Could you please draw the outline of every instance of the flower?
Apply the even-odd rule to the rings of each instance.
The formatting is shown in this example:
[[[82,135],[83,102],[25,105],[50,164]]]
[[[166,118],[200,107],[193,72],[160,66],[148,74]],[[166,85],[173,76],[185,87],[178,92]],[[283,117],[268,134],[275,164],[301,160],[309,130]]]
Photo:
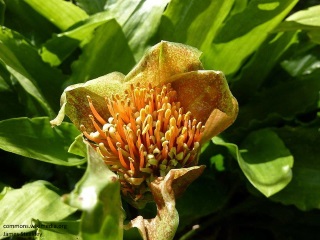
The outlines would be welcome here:
[[[201,53],[196,49],[185,45],[163,41],[150,49],[132,71],[126,76],[120,73],[112,73],[85,83],[73,85],[64,90],[61,100],[62,107],[57,117],[51,121],[51,125],[59,125],[66,114],[83,134],[85,141],[93,147],[101,156],[110,169],[118,174],[123,195],[136,201],[144,198],[150,190],[150,183],[157,178],[166,176],[171,169],[184,168],[197,165],[199,152],[202,143],[210,139],[225,129],[233,123],[238,113],[238,105],[236,100],[232,95],[222,71],[204,70],[199,59]]]

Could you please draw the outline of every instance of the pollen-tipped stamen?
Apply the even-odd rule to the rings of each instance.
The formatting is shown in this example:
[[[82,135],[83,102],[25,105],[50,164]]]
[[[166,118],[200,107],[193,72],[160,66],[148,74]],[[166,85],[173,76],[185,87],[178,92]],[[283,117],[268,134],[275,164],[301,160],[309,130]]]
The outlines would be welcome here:
[[[117,171],[122,187],[123,194],[132,194],[136,197],[141,195],[142,187],[145,191],[146,186],[144,182],[149,183],[158,176],[164,176],[170,169],[175,168],[191,166],[196,164],[199,150],[199,144],[203,130],[202,124],[192,117],[192,112],[185,113],[179,102],[176,102],[177,94],[172,88],[170,84],[153,88],[149,85],[146,89],[138,84],[135,86],[131,85],[129,89],[125,93],[125,100],[118,95],[106,100],[107,107],[111,116],[107,121],[103,119],[94,106],[91,98],[88,96],[89,106],[92,114],[89,116],[96,132],[88,134],[85,127],[81,125],[81,129],[86,139],[96,144],[96,149],[113,171]]]

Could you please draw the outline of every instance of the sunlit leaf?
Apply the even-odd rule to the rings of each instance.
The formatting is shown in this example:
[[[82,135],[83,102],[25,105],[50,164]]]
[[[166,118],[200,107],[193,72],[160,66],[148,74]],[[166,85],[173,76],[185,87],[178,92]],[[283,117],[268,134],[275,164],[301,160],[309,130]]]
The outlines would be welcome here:
[[[19,83],[27,93],[34,97],[37,102],[42,106],[44,111],[50,116],[54,115],[53,111],[44,97],[40,91],[40,90],[35,84],[31,77],[24,69],[16,58],[10,50],[4,45],[0,42],[0,60],[6,68],[10,73]]]
[[[164,39],[167,40],[185,43],[198,48],[206,54],[207,52],[207,48],[210,48],[214,37],[215,37],[220,26],[227,16],[233,5],[234,1],[227,1],[219,0],[215,1],[199,0],[183,1],[185,0],[171,0],[162,18],[159,32]]]
[[[316,43],[320,44],[320,33],[319,35],[320,27],[320,16],[319,14],[320,8],[319,4],[318,6],[314,6],[307,9],[296,12],[291,15],[283,22],[276,28],[276,31],[288,31],[303,30],[307,31],[310,38],[310,39]]]
[[[13,189],[6,193],[0,202],[0,210],[2,214],[0,216],[0,239],[4,238],[4,232],[17,233],[33,231],[36,229],[30,225],[34,224],[33,219],[40,219],[44,221],[60,221],[76,211],[77,209],[64,204],[61,200],[58,190],[50,183],[43,181],[37,181],[25,185],[19,189]],[[27,225],[26,227],[6,228],[5,225]]]
[[[201,50],[207,53],[203,57],[204,64],[212,66],[222,71],[227,75],[234,73],[237,71],[246,58],[256,50],[268,36],[268,32],[272,31],[282,20],[287,15],[297,2],[297,0],[288,0],[271,2],[268,0],[254,0],[249,2],[248,7],[243,12],[234,15],[223,25],[213,43],[211,46]],[[251,20],[255,18],[255,22]]]
[[[50,119],[46,117],[35,118],[31,119],[25,117],[23,118],[19,118],[4,120],[0,122],[0,148],[7,151],[27,157],[59,165],[72,166],[82,164],[84,161],[67,152],[69,146],[73,141],[75,137],[79,134],[78,130],[71,124],[67,123],[63,123],[61,127],[53,129],[49,124]]]
[[[305,10],[299,11],[291,15],[287,18],[286,17],[286,21],[292,21],[303,25],[316,26],[320,27],[320,17],[319,13],[320,11],[320,6],[318,5],[319,6],[314,6],[309,8]]]
[[[83,20],[87,18],[88,16],[82,9],[69,2],[61,0],[48,0],[44,1],[34,0],[25,0],[26,3],[38,12],[55,25],[61,30],[65,30],[67,29],[76,23]]]
[[[237,160],[241,169],[251,184],[266,196],[268,197],[282,190],[291,181],[292,175],[293,157],[280,138],[278,137],[276,133],[268,129],[264,129],[253,132],[246,138],[241,146],[242,150],[240,152],[237,145],[224,142],[220,137],[213,137],[213,143],[227,147],[230,152]]]
[[[111,1],[106,7],[111,12],[122,27],[125,35],[128,40],[128,43],[134,55],[136,62],[140,59],[149,45],[149,42],[155,33],[159,26],[162,13],[169,1],[170,0],[161,0],[157,1],[151,0],[128,0],[126,1]]]
[[[31,45],[23,36],[18,33],[8,29],[3,28],[0,32],[0,39],[6,47],[8,47],[13,56],[10,60],[3,56],[4,63],[10,66],[20,73],[29,78],[30,81],[34,81],[35,88],[37,86],[37,91],[41,92],[54,110],[58,110],[58,103],[57,98],[61,93],[61,83],[67,78],[57,69],[51,68],[50,66],[42,61],[38,53],[38,49]]]

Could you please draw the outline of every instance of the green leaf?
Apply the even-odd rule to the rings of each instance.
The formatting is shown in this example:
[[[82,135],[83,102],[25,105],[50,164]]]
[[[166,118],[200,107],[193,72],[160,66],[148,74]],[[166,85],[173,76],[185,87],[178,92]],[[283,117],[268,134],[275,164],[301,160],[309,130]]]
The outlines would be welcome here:
[[[73,66],[73,74],[71,78],[73,82],[84,82],[88,80],[93,79],[111,72],[116,71],[127,73],[132,68],[135,63],[133,56],[121,28],[115,20],[108,21],[97,29],[91,41],[84,47],[83,52],[78,61]]]
[[[56,26],[63,31],[67,29],[76,23],[83,20],[87,18],[88,16],[84,11],[75,5],[70,2],[68,2],[61,0],[48,0],[44,1],[34,0],[25,0],[26,3],[51,22]]]
[[[200,0],[192,0],[188,1],[180,0],[171,0],[161,20],[161,24],[159,30],[159,34],[162,39],[184,43],[185,43],[198,48],[206,54],[207,48],[210,48],[213,39],[217,33],[217,31],[229,13],[233,5],[234,1],[228,1],[218,0],[214,1]]]
[[[285,188],[292,178],[292,173],[291,169],[293,165],[293,158],[290,152],[286,147],[281,139],[275,132],[269,129],[264,129],[252,132],[251,132],[241,145],[241,149],[239,152],[237,145],[224,142],[220,137],[213,137],[213,143],[227,147],[230,152],[237,160],[241,169],[251,184],[266,196],[269,197],[274,194]]]
[[[296,0],[288,0],[271,2],[268,0],[254,0],[249,2],[248,6],[244,11],[229,18],[220,30],[212,45],[200,49],[205,53],[203,57],[204,65],[207,66],[213,66],[228,75],[236,72],[247,57],[257,49],[267,37],[269,32],[273,30],[291,10],[298,1]]]
[[[107,12],[103,12],[98,14],[91,16],[73,28],[68,31],[63,32],[56,35],[48,41],[42,46],[41,52],[41,56],[44,61],[50,63],[50,65],[55,66],[59,65],[63,61],[78,47],[82,47],[87,42],[91,39],[94,31],[97,27],[112,19],[111,13]]]
[[[0,239],[4,238],[4,233],[17,233],[34,231],[35,227],[29,225],[33,225],[33,219],[40,219],[44,221],[60,221],[76,211],[77,209],[64,204],[61,200],[56,188],[48,182],[42,181],[37,181],[25,185],[21,188],[8,191],[0,201],[0,209],[1,213],[0,218]],[[25,227],[7,228],[5,225],[28,225]]]
[[[319,149],[320,143],[319,127],[308,128],[300,127],[292,128],[294,127],[284,127],[276,131],[290,150],[294,156],[295,160],[293,171],[293,179],[285,189],[270,198],[273,200],[288,205],[294,205],[300,209],[305,211],[310,210],[315,208],[320,209],[320,164],[319,159],[320,153]]]
[[[158,28],[162,14],[169,0],[153,1],[155,0],[129,0],[125,1],[109,1],[105,7],[115,18],[122,28],[125,35],[128,40],[128,43],[134,55],[136,61],[138,61],[143,55],[145,51],[149,46],[149,42],[151,38],[156,32]]]
[[[305,10],[299,11],[289,16],[285,21],[292,22],[290,21],[295,22],[299,24],[312,26],[316,26],[320,27],[320,13],[319,15],[320,9],[320,5],[318,5],[309,8]]]
[[[116,175],[112,172],[109,169],[99,155],[88,145],[87,155],[88,161],[88,166],[85,174],[81,180],[77,184],[74,190],[69,195],[65,196],[65,202],[84,211],[81,218],[80,233],[82,239],[103,239],[118,240],[122,239],[123,233],[122,223],[124,218],[121,206],[120,188],[120,184]]]
[[[12,58],[16,58],[16,63],[11,65],[11,63],[4,56],[3,60],[14,69],[22,74],[27,77],[29,76],[30,80],[35,82],[34,85],[39,89],[40,88],[43,94],[49,102],[50,106],[54,106],[54,110],[58,110],[58,103],[57,98],[61,92],[61,87],[62,83],[66,78],[59,70],[52,68],[47,64],[42,61],[38,53],[38,49],[33,46],[20,34],[9,29],[4,28],[0,32],[0,39],[7,48],[9,48],[13,55]]]
[[[10,41],[15,41],[11,35],[10,37],[10,32],[2,28],[0,31],[0,61],[11,75],[15,77],[15,78],[20,84],[24,89],[24,90],[36,99],[47,113],[49,115],[54,115],[54,114],[46,99],[43,96],[38,87],[35,83],[35,81],[25,69],[15,54],[15,51],[19,50],[13,47],[10,43]]]
[[[71,123],[64,123],[58,128],[53,129],[50,125],[48,117],[42,117],[30,119],[25,117],[23,118],[17,118],[0,121],[0,148],[7,151],[27,157],[59,165],[70,166],[79,165],[84,163],[84,161],[72,155],[67,153],[68,147],[79,133],[77,129]]]
[[[307,31],[310,38],[313,42],[320,44],[320,33],[319,35],[320,27],[320,18],[319,13],[320,9],[320,5],[318,5],[309,8],[305,10],[299,11],[291,15],[274,30],[277,31],[286,31],[305,30]]]

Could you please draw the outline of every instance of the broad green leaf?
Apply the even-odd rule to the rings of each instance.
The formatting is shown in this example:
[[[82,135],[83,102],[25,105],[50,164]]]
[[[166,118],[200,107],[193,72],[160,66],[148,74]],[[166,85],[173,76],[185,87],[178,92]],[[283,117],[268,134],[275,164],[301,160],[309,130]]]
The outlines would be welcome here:
[[[312,41],[318,44],[320,44],[320,33],[319,35],[320,27],[320,15],[319,13],[320,9],[320,5],[318,5],[309,8],[305,10],[299,11],[291,15],[274,30],[279,31],[286,31],[305,30],[307,31],[309,36]]]
[[[16,62],[14,65],[10,65],[12,61],[8,62],[4,59],[6,63],[29,79],[34,82],[35,87],[37,87],[40,92],[39,87],[49,103],[54,109],[54,110],[58,110],[59,101],[57,101],[57,97],[61,94],[61,86],[63,82],[66,78],[59,70],[52,68],[47,64],[42,61],[38,53],[38,49],[33,46],[20,34],[9,29],[2,29],[0,32],[0,39],[7,48],[9,48],[13,55],[12,58],[16,58]]]
[[[76,0],[77,5],[84,10],[89,14],[93,14],[98,12],[102,12],[103,11],[105,6],[108,1],[109,0],[94,0],[96,1],[88,0]]]
[[[284,33],[279,33],[270,37],[269,39],[262,44],[246,66],[242,68],[241,75],[237,78],[232,86],[232,93],[236,96],[238,100],[248,99],[260,88],[282,56],[285,54],[287,49],[297,42],[296,32],[286,32]]]
[[[286,16],[298,1],[294,0],[275,1],[271,2],[268,0],[254,0],[249,2],[248,6],[244,11],[229,18],[222,27],[211,45],[200,49],[205,53],[203,56],[204,66],[214,66],[214,68],[222,71],[227,75],[231,74],[236,72],[247,57],[257,49],[267,37],[269,32],[273,30]]]
[[[18,50],[13,47],[11,51],[11,46],[10,42],[15,40],[11,37],[10,39],[10,31],[3,28],[0,31],[0,61],[7,70],[19,83],[24,89],[28,93],[36,99],[47,113],[49,115],[53,115],[53,112],[47,101],[43,96],[41,92],[35,82],[30,75],[25,69],[13,51]]]
[[[81,219],[80,230],[80,235],[84,240],[89,239],[100,239],[121,240],[123,235],[123,230],[122,225],[124,216],[123,215],[121,204],[120,189],[120,184],[115,174],[111,172],[98,153],[93,150],[89,145],[88,147],[87,154],[88,162],[88,166],[84,176],[77,184],[74,190],[64,198],[67,203],[82,210],[83,212]]]
[[[309,8],[305,10],[299,11],[289,16],[289,17],[285,20],[290,22],[291,21],[304,25],[315,26],[320,27],[320,5],[318,5]]]
[[[71,78],[72,82],[82,82],[99,77],[111,72],[116,71],[127,73],[132,68],[135,63],[133,56],[121,28],[115,20],[112,20],[102,25],[96,30],[95,34],[89,43],[84,47],[83,52],[78,61],[73,66],[73,73]]]
[[[319,148],[320,144],[320,136],[318,127],[309,128],[297,127],[296,128],[290,127],[284,127],[276,131],[290,150],[294,156],[295,160],[293,171],[293,179],[285,189],[270,198],[273,200],[288,205],[294,205],[300,209],[305,211],[310,210],[315,208],[320,209],[320,164],[319,160],[320,152]]]
[[[207,48],[210,48],[212,42],[217,33],[217,31],[227,16],[233,5],[234,1],[227,1],[219,0],[215,1],[201,0],[192,0],[188,1],[180,0],[171,0],[168,6],[162,17],[159,32],[160,38],[167,40],[185,43],[198,48],[206,54]]]
[[[156,32],[158,28],[162,14],[169,0],[161,0],[157,1],[151,0],[128,0],[126,1],[109,1],[107,5],[106,4],[106,9],[111,12],[118,22],[122,28],[125,35],[128,40],[128,43],[134,55],[136,62],[140,59],[149,45],[150,40]]]
[[[31,119],[25,117],[23,118],[17,118],[0,121],[0,148],[6,151],[21,155],[27,157],[59,165],[70,166],[79,165],[84,163],[84,160],[82,160],[73,155],[67,153],[68,147],[79,133],[77,129],[71,123],[64,123],[58,128],[51,128],[49,121],[51,120],[46,117],[35,118]]]
[[[87,18],[88,16],[84,11],[75,5],[70,2],[65,1],[61,0],[48,0],[44,1],[34,0],[25,0],[26,3],[51,22],[56,26],[63,31],[67,29],[76,23],[83,20]]]
[[[68,31],[63,32],[56,35],[48,41],[42,46],[41,52],[41,56],[44,61],[50,63],[50,65],[55,66],[59,65],[64,60],[78,47],[82,47],[90,40],[95,29],[99,26],[112,19],[110,12],[103,12],[98,14],[91,16],[73,28]]]
[[[1,213],[0,218],[0,239],[5,238],[4,233],[17,233],[34,231],[35,229],[33,219],[40,219],[44,221],[60,221],[76,211],[77,209],[64,204],[61,199],[57,189],[49,183],[44,181],[37,181],[25,185],[19,189],[14,189],[7,192],[0,202],[0,209]],[[6,225],[26,225],[25,227],[7,228]]]
[[[105,4],[105,9],[113,15],[116,19],[118,23],[122,26],[123,26],[128,19],[134,14],[135,10],[139,9],[140,3],[144,2],[142,1],[144,0],[129,0],[125,1],[107,1],[106,6]]]
[[[237,160],[241,169],[251,184],[266,196],[269,197],[286,187],[291,180],[292,176],[293,157],[290,152],[286,147],[281,139],[275,132],[269,129],[263,129],[250,133],[248,136],[243,142],[241,146],[242,151],[238,149],[237,145],[224,142],[220,137],[213,137],[213,143],[227,147],[230,152]]]

